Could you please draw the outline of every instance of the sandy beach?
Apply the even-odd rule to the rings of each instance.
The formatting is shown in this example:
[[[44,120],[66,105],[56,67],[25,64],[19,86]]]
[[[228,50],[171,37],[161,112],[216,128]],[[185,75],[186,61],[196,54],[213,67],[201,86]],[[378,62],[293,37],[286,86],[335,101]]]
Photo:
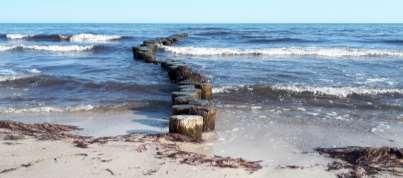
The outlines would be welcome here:
[[[163,145],[170,144],[178,145],[181,150],[192,152],[203,152],[205,145],[201,144],[185,143],[175,143],[167,141],[163,139],[157,142],[153,138],[135,139],[144,137],[140,135],[133,136],[132,141],[110,141],[102,144],[98,143],[89,145],[88,148],[79,148],[73,143],[71,139],[53,140],[39,140],[30,136],[24,136],[2,129],[0,136],[2,139],[0,145],[0,156],[5,160],[0,165],[0,177],[24,177],[28,175],[32,177],[130,177],[218,177],[237,177],[241,178],[252,177],[318,177],[334,177],[334,174],[319,169],[319,167],[302,169],[288,168],[264,168],[256,172],[243,169],[244,168],[224,168],[210,165],[210,163],[190,165],[181,163],[180,159],[176,159],[160,157],[157,152],[166,149]]]

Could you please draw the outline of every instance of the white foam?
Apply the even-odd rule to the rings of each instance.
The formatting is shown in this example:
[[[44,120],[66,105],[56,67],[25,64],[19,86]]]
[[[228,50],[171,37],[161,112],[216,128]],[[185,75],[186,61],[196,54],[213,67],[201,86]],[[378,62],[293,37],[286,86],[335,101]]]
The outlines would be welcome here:
[[[9,81],[11,81],[26,78],[34,76],[41,73],[39,70],[34,68],[35,69],[31,69],[24,71],[17,72],[13,70],[9,69],[0,69],[0,82]]]
[[[371,132],[374,133],[381,133],[386,131],[387,130],[391,129],[391,126],[386,122],[379,122],[377,126],[371,129]]]
[[[16,72],[10,69],[0,69],[0,82],[14,80],[21,78],[23,76],[18,76]]]
[[[388,80],[387,78],[368,78],[366,81],[366,83],[380,83],[384,82]]]
[[[323,87],[301,86],[286,86],[276,85],[272,87],[274,88],[272,89],[282,90],[286,90],[299,93],[306,92],[310,92],[316,95],[329,95],[341,97],[348,97],[348,96],[353,94],[364,95],[372,95],[385,94],[389,94],[394,93],[403,94],[403,89],[377,89],[371,88],[349,87]]]
[[[365,84],[371,84],[382,83],[392,86],[396,85],[397,83],[396,81],[386,78],[370,78],[366,80]]]
[[[330,48],[308,47],[301,47],[279,48],[250,49],[224,48],[212,48],[190,47],[182,47],[164,46],[160,46],[160,48],[168,52],[179,55],[204,56],[258,56],[281,57],[304,56],[312,56],[330,58],[337,58],[360,57],[403,57],[403,51],[398,50],[378,49],[371,49],[349,48]]]
[[[0,51],[5,51],[17,49],[19,48],[29,50],[45,51],[62,52],[66,52],[83,51],[87,51],[92,49],[95,47],[92,45],[87,45],[83,46],[79,45],[16,45],[12,46],[0,46]]]
[[[44,46],[36,45],[22,45],[18,47],[22,47],[24,49],[33,50],[46,51],[63,52],[67,52],[82,51],[86,51],[90,50],[94,48],[94,46],[90,45],[85,46],[75,45],[61,46],[63,45],[42,45]]]
[[[237,86],[227,86],[215,87],[213,88],[213,92],[214,94],[221,93],[226,93],[231,91],[235,91],[239,90],[239,89],[244,87],[244,85],[241,85]]]
[[[67,111],[72,112],[86,111],[90,111],[95,109],[97,108],[92,105],[78,105],[80,106],[76,106],[68,108],[67,107]]]
[[[81,112],[90,111],[97,108],[91,105],[79,105],[77,106],[73,106],[64,108],[47,106],[36,107],[28,108],[10,108],[0,109],[0,113],[7,114],[12,114],[31,113],[51,113],[70,112]]]
[[[271,89],[278,90],[285,90],[297,93],[309,92],[315,95],[327,95],[341,97],[347,97],[353,94],[364,95],[368,95],[391,94],[403,94],[403,89],[389,89],[375,88],[353,87],[316,87],[312,86],[292,85],[274,85]],[[236,86],[225,86],[213,88],[213,93],[217,94],[218,93],[227,93],[231,92],[238,91],[243,88],[250,90],[248,91],[253,91],[253,87],[249,86],[241,85]]]
[[[22,77],[13,75],[5,76],[1,76],[0,74],[0,82],[7,81],[18,80],[16,79],[24,78]]]
[[[7,51],[12,50],[16,48],[16,46],[0,46],[0,52],[3,51]]]
[[[8,34],[5,36],[9,39],[14,40],[18,40],[23,39],[29,36],[30,35],[16,34]]]
[[[33,68],[34,69],[30,69],[29,72],[33,74],[38,74],[42,73],[40,70]]]
[[[116,35],[105,35],[87,34],[77,34],[79,35],[75,35],[71,36],[70,41],[77,42],[104,42],[116,40],[120,39],[123,37]]]

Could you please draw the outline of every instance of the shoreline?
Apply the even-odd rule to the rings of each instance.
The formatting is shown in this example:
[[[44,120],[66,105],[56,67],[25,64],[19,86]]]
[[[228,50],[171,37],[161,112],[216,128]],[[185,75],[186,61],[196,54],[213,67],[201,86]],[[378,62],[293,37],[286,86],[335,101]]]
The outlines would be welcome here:
[[[207,174],[200,174],[193,171],[202,167],[201,172],[206,172],[211,175],[221,177],[225,175],[231,175],[237,177],[242,177],[249,176],[261,168],[258,162],[251,162],[238,158],[222,157],[218,156],[206,155],[190,151],[193,147],[197,147],[198,143],[191,143],[191,138],[175,134],[155,135],[132,134],[113,137],[105,137],[95,138],[71,134],[69,132],[79,129],[79,128],[72,126],[53,124],[26,124],[10,121],[0,121],[0,135],[1,141],[0,148],[2,157],[14,161],[3,162],[0,166],[0,173],[9,177],[18,177],[22,175],[27,175],[31,170],[32,173],[41,174],[33,177],[52,177],[52,173],[56,176],[65,175],[60,172],[55,173],[53,169],[58,169],[57,160],[64,160],[65,166],[83,171],[76,174],[85,174],[85,177],[108,177],[117,174],[122,177],[126,177],[133,174],[137,174],[141,177],[155,176],[160,177],[174,177],[179,174],[175,171],[170,174],[168,170],[161,171],[151,168],[157,166],[177,170],[180,175],[186,175],[186,172],[192,170],[192,177],[202,177]],[[112,162],[125,162],[125,166],[135,163],[140,167],[144,166],[150,168],[140,172],[135,169],[130,171],[130,167],[119,173],[115,173],[111,168],[107,168],[93,172],[80,169],[79,164],[81,160],[76,158],[85,158],[92,154],[96,160],[90,160],[86,168],[101,166],[105,163],[111,167],[124,166],[120,164],[116,165]],[[103,158],[108,157],[117,157],[116,160]],[[36,165],[45,164],[46,168]],[[94,156],[94,152],[103,152]],[[41,171],[36,170],[39,168],[46,169]],[[138,158],[144,159],[139,162]],[[154,162],[160,162],[155,165]]]
[[[26,124],[10,121],[0,121],[0,153],[2,157],[10,161],[0,163],[0,176],[13,177],[20,177],[26,175],[34,175],[31,177],[53,177],[67,174],[71,177],[83,176],[88,177],[131,177],[135,175],[139,177],[203,177],[207,175],[214,177],[249,177],[253,178],[268,177],[363,177],[367,176],[392,177],[399,177],[403,171],[401,162],[403,150],[384,147],[380,148],[360,147],[332,148],[319,148],[314,151],[320,153],[321,158],[328,161],[321,164],[316,163],[310,166],[303,166],[291,164],[278,165],[274,167],[265,165],[262,161],[247,161],[241,158],[222,157],[209,154],[204,148],[209,144],[193,142],[191,138],[177,134],[146,135],[142,134],[133,134],[111,137],[102,137],[96,138],[71,134],[71,132],[80,128],[74,126],[51,124]],[[386,167],[379,167],[378,165],[390,165]],[[354,159],[361,160],[354,163]],[[268,154],[274,153],[272,149]]]

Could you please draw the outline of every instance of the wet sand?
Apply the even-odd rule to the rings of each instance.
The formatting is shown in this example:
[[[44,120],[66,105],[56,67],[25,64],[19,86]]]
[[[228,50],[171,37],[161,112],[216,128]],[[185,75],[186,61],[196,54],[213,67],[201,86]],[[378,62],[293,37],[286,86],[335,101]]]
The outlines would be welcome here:
[[[357,121],[343,121],[334,119],[320,122],[316,120],[298,119],[298,117],[282,118],[277,118],[274,112],[263,108],[253,107],[235,108],[221,107],[218,115],[217,126],[217,133],[216,138],[207,143],[212,149],[212,153],[223,155],[239,156],[248,159],[254,160],[258,159],[263,161],[262,165],[266,168],[262,171],[265,177],[292,177],[295,170],[288,168],[292,167],[300,169],[298,175],[301,177],[335,177],[338,171],[326,172],[328,164],[333,162],[334,160],[318,154],[315,150],[317,148],[330,148],[354,146],[369,147],[395,147],[399,148],[403,147],[402,134],[398,135],[402,122],[394,124],[392,130],[385,130],[382,132],[374,132],[374,125]],[[391,175],[384,175],[384,177],[395,177]]]
[[[82,128],[82,130],[74,131],[74,133],[81,135],[97,137],[123,135],[131,133],[156,134],[161,133],[165,133],[169,130],[167,128],[169,111],[165,108],[159,108],[152,110],[128,110],[105,112],[89,112],[51,113],[33,113],[11,114],[3,115],[1,120],[10,120],[28,123],[52,123],[72,125]]]

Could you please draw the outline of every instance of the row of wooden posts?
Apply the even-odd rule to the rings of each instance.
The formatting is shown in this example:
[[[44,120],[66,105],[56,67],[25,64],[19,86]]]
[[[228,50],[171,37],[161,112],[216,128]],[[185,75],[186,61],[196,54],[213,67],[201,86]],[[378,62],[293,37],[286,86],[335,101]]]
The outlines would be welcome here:
[[[159,65],[168,72],[169,78],[177,87],[176,91],[172,93],[172,114],[169,123],[169,133],[178,133],[190,137],[196,141],[202,140],[202,133],[213,131],[215,128],[215,124],[217,109],[211,105],[211,100],[213,97],[213,87],[210,80],[205,76],[198,72],[193,70],[186,64],[178,60],[170,60],[160,61],[156,59],[156,53],[160,45],[164,45],[168,46],[175,45],[178,41],[188,37],[188,34],[178,34],[163,38],[159,38],[145,41],[139,46],[133,48],[134,57],[147,63],[151,63]]]

